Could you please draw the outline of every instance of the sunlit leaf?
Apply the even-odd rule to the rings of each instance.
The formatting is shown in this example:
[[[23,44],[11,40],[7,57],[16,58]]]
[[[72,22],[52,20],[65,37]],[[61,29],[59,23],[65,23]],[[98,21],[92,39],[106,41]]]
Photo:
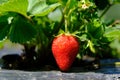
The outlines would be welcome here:
[[[10,11],[19,13],[25,15],[26,15],[28,4],[28,0],[10,0],[2,4],[0,4],[0,12],[10,12]]]
[[[118,39],[113,40],[110,44],[110,48],[111,47],[113,51],[112,52],[112,56],[118,58],[120,58],[120,40]]]
[[[48,15],[48,18],[53,21],[58,21],[59,23],[62,19],[62,13],[60,9],[59,8],[55,10]]]
[[[96,51],[94,47],[94,43],[93,45],[92,41],[89,40],[88,43],[90,49],[94,54]]]
[[[33,14],[38,13],[40,9],[41,10],[43,8],[45,8],[47,6],[46,1],[47,0],[28,0],[29,4],[28,7],[28,11],[27,9],[28,13]]]
[[[88,40],[87,37],[86,33],[85,35],[84,33],[83,35],[79,37],[81,41],[84,41]]]
[[[44,16],[48,14],[48,13],[52,11],[61,4],[57,3],[49,5],[46,4],[46,0],[28,0],[29,2],[27,13],[30,15],[39,16]]]
[[[119,39],[115,39],[110,45],[111,48],[117,49],[117,51],[119,51],[118,53],[120,53],[120,47],[120,43]]]
[[[36,13],[35,16],[44,16],[51,12],[52,11],[57,7],[61,5],[58,3],[54,3],[56,4],[53,4],[49,6],[48,6],[40,11],[41,12]]]
[[[106,28],[106,30],[104,35],[107,39],[108,37],[108,40],[112,41],[113,39],[118,38],[120,37],[120,30],[115,28],[111,28],[113,27],[109,28]]]

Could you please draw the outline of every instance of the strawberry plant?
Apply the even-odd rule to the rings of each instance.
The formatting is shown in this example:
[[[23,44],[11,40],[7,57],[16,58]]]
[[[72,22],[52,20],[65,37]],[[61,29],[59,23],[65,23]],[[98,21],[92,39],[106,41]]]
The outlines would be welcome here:
[[[120,34],[119,26],[115,26],[119,24],[120,24],[119,21],[116,25],[115,20],[111,20],[111,21],[106,23],[103,19],[104,14],[114,5],[120,3],[119,0],[103,0],[99,1],[95,0],[1,0],[0,3],[0,38],[1,42],[2,42],[7,39],[14,43],[18,43],[24,46],[24,53],[20,55],[22,56],[20,63],[22,67],[22,69],[33,68],[39,68],[42,66],[49,65],[56,66],[56,61],[61,70],[68,70],[70,67],[74,62],[76,58],[80,60],[84,55],[95,56],[93,57],[104,58],[117,58],[120,52],[119,50],[120,44],[119,34]],[[64,47],[63,50],[58,50],[58,46],[65,42],[67,44],[63,45],[61,46]],[[64,64],[62,60],[64,57],[65,66],[61,64]],[[60,41],[59,43],[59,38],[63,37],[64,36]],[[100,10],[102,13],[99,14]],[[78,38],[76,42],[76,39],[73,38]],[[73,41],[71,42],[71,37]],[[75,51],[73,51],[74,49],[75,47]],[[72,42],[75,42],[75,44],[73,43]],[[69,34],[70,36],[67,35]],[[59,35],[61,36],[56,36]],[[58,38],[58,43],[57,41]],[[63,53],[62,55],[60,54]]]

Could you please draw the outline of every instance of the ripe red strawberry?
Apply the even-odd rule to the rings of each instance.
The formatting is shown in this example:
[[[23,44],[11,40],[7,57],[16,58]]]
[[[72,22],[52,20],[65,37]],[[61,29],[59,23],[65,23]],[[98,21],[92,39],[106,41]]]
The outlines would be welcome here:
[[[77,38],[71,35],[67,35],[63,34],[59,36],[58,36],[55,38],[54,39],[52,44],[52,48],[53,56],[54,56],[57,63],[61,71],[67,71],[71,66],[73,62],[76,57],[77,54],[79,50],[79,43],[77,39],[75,39]]]

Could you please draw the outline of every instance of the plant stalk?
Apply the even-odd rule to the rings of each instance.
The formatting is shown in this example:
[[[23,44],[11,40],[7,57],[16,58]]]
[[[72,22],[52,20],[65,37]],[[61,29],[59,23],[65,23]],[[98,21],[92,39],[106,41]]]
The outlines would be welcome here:
[[[112,5],[109,5],[100,16],[100,20],[110,8]]]
[[[65,7],[63,12],[65,16],[64,15],[65,23],[65,33],[69,33],[68,28],[69,20],[71,12],[70,7],[69,9],[71,1],[72,0],[68,0]]]
[[[65,33],[68,33],[68,27],[67,29],[68,23],[67,19],[68,21],[66,14],[65,16]]]

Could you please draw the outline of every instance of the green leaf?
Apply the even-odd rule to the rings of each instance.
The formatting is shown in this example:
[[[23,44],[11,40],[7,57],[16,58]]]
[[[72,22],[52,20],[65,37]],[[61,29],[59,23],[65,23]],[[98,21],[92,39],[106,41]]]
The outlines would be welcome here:
[[[1,42],[0,43],[0,50],[4,48],[4,41],[3,41]]]
[[[62,15],[63,17],[61,10],[58,8],[52,12],[48,15],[48,17],[50,20],[60,22],[62,19]]]
[[[115,39],[115,40],[111,42],[110,47],[117,50],[119,54],[120,52],[120,40],[119,39]]]
[[[31,14],[34,14],[39,12],[40,9],[41,11],[41,9],[46,7],[47,6],[46,1],[47,0],[28,0],[28,4],[29,3],[27,12]]]
[[[103,36],[104,31],[104,29],[105,31],[104,26],[98,19],[94,19],[93,22],[89,23],[88,24],[87,28],[88,34],[89,32],[92,36],[93,37],[97,39],[98,39]]]
[[[119,3],[120,3],[120,0],[112,0],[114,4]]]
[[[0,17],[0,40],[3,40],[7,35],[10,29],[10,26],[8,24],[8,17],[10,17],[6,14],[2,14]]]
[[[87,34],[84,34],[79,37],[81,41],[85,41],[89,39],[87,39]]]
[[[109,46],[111,47],[112,51],[112,56],[115,58],[120,58],[120,39],[116,39],[112,41]]]
[[[26,18],[21,15],[14,17],[13,21],[11,25],[10,33],[9,34],[9,38],[12,42],[19,43],[23,43],[29,41],[33,38],[34,38],[36,34],[36,30],[30,22],[30,21],[26,19]]]
[[[8,1],[9,0],[0,0],[0,4],[1,4]]]
[[[70,8],[77,7],[78,5],[78,1],[76,0],[71,0]]]
[[[46,0],[28,0],[29,3],[27,12],[28,12],[29,15],[34,16],[32,15],[37,16],[44,16],[48,14],[49,12],[53,11],[56,7],[61,6],[59,5],[61,4],[57,3],[51,5],[47,5],[46,2]]]
[[[95,30],[93,37],[94,35],[94,38],[98,39],[103,36],[103,35],[105,31],[104,26],[101,25],[101,26],[96,29],[96,32]]]
[[[28,4],[28,0],[10,0],[2,4],[0,4],[0,12],[15,12],[19,13],[23,15],[26,15]]]
[[[44,8],[43,10],[42,8],[40,12],[39,10],[39,12],[34,15],[36,16],[44,16],[51,12],[52,11],[57,7],[61,5],[58,3],[54,3],[56,4],[53,4]]]
[[[93,53],[96,53],[96,51],[94,47],[94,45],[92,41],[88,40],[88,44],[90,49]]]
[[[115,39],[120,37],[120,30],[116,28],[110,27],[111,28],[106,28],[106,30],[104,36],[105,37],[110,41],[114,40]]]

